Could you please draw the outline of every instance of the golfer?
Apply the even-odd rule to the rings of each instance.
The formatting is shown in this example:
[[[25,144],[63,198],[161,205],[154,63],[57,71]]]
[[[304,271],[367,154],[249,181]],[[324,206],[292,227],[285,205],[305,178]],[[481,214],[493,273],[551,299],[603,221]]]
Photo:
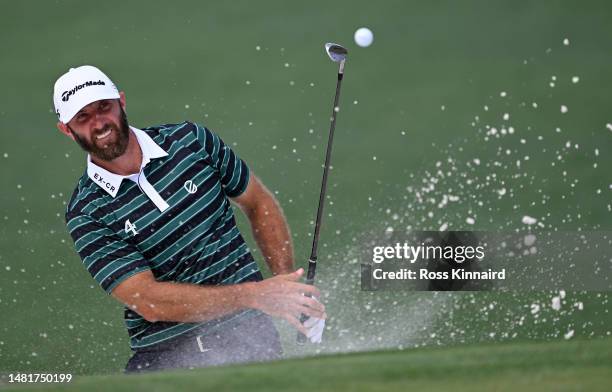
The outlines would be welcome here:
[[[279,336],[270,316],[284,319],[315,343],[320,343],[326,317],[324,305],[315,299],[320,293],[317,288],[299,282],[304,270],[294,271],[294,259],[289,230],[278,202],[235,152],[212,131],[201,125],[189,121],[138,129],[128,124],[125,94],[99,69],[86,65],[71,69],[55,82],[53,95],[59,130],[79,144],[88,153],[86,171],[80,179],[67,206],[66,223],[84,266],[102,288],[125,305],[124,317],[133,353],[126,366],[127,373],[174,368],[199,367],[241,362],[273,360],[282,356]],[[237,227],[231,202],[235,203],[249,219],[254,237],[273,276],[265,280]],[[299,322],[300,313],[311,317],[303,324]]]

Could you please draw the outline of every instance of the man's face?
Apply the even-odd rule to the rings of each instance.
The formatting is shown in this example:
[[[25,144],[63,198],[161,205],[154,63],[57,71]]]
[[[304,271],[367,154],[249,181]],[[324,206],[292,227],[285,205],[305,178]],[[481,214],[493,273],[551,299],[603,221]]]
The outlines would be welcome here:
[[[71,119],[67,125],[76,142],[80,145],[82,149],[101,160],[107,161],[111,161],[122,155],[127,149],[129,138],[129,127],[126,114],[121,105],[119,100],[106,99],[94,102],[84,107]]]

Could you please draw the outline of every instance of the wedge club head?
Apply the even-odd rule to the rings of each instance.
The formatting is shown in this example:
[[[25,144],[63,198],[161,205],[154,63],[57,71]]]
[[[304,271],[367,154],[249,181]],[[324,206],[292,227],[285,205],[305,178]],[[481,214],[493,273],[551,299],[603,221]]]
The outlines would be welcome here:
[[[347,49],[342,46],[338,44],[332,43],[326,43],[325,45],[325,49],[328,55],[332,61],[336,62],[340,62],[346,60],[346,57],[348,53]]]

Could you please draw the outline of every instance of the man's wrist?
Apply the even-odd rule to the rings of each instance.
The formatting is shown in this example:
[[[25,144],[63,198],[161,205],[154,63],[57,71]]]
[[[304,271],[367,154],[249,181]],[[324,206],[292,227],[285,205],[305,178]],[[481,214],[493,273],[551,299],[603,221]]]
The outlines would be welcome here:
[[[279,275],[289,274],[289,273],[293,272],[293,269],[290,267],[286,267],[288,268],[278,268],[274,271],[272,271],[272,273],[274,276]]]
[[[237,303],[240,308],[247,308],[256,309],[257,282],[249,282],[247,283],[238,284],[237,287],[236,299]]]
[[[294,270],[294,263],[292,260],[287,262],[279,263],[270,268],[274,276],[275,275],[288,274],[293,272]]]

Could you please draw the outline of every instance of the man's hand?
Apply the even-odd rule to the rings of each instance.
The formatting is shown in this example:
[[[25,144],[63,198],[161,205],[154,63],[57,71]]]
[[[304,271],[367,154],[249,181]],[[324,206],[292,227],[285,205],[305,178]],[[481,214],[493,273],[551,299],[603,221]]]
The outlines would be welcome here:
[[[310,328],[301,324],[299,320],[301,314],[305,314],[313,319],[318,319],[323,320],[327,317],[325,311],[325,306],[315,299],[303,294],[307,294],[316,297],[320,296],[320,292],[316,287],[298,282],[298,281],[305,271],[301,268],[296,271],[288,274],[281,274],[259,282],[253,283],[254,287],[252,299],[253,302],[250,307],[258,309],[272,316],[285,319],[299,331],[307,336],[312,333]]]
[[[307,330],[306,336],[310,341],[312,343],[317,343],[317,344],[322,342],[322,335],[324,330],[325,324],[325,319],[318,318],[314,317],[310,317],[304,322],[304,326]],[[313,298],[318,302],[318,301],[314,296]]]

